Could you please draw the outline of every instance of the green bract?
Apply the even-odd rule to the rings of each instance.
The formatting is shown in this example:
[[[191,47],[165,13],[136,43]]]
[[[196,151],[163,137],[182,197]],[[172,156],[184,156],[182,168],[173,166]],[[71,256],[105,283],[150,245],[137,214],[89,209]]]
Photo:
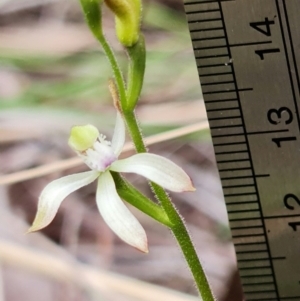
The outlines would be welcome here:
[[[140,95],[143,84],[144,79],[145,67],[146,58],[145,43],[143,35],[141,34],[137,43],[133,47],[127,48],[127,52],[130,60],[128,71],[128,75],[127,98],[127,105],[126,110],[134,110]]]
[[[103,0],[80,0],[84,13],[86,21],[89,27],[93,33],[97,38],[101,37],[103,35],[102,30],[102,22],[101,9],[100,5],[102,4]]]

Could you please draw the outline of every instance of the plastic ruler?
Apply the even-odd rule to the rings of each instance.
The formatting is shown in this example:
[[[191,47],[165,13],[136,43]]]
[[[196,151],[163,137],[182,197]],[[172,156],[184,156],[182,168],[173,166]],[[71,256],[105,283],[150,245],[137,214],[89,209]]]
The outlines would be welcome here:
[[[244,294],[247,301],[271,301],[300,300],[300,118],[299,114],[300,98],[300,0],[186,0],[184,4],[187,17],[213,141],[220,176],[222,183]]]

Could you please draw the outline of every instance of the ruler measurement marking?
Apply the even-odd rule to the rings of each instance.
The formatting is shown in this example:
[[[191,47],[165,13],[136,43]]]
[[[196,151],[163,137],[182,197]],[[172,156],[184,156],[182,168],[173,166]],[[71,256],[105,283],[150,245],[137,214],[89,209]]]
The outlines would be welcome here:
[[[288,129],[284,129],[282,130],[278,130],[262,131],[248,132],[245,134],[250,135],[255,135],[264,134],[275,133],[286,132],[290,131]]]
[[[224,30],[223,27],[212,27],[212,28],[196,29],[191,29],[190,31],[191,33],[198,32],[207,31],[211,31]]]
[[[243,142],[229,142],[223,143],[215,144],[215,146],[225,146],[234,145],[238,145],[245,144],[244,140]],[[238,118],[240,118],[239,116]]]
[[[224,39],[224,36],[214,36],[212,37],[197,38],[193,38],[192,40],[193,42],[200,41],[215,40]]]
[[[226,63],[222,63],[220,64],[215,64],[201,65],[203,66],[197,65],[197,68],[204,68],[219,67],[225,67],[223,66],[227,67],[226,66],[228,67],[229,65],[230,64],[226,65]],[[226,46],[217,46],[215,47],[222,48],[224,47],[225,49]],[[196,50],[200,50],[202,49],[196,48],[193,49]],[[210,47],[209,49],[211,49]]]
[[[205,1],[194,1],[196,2],[188,1],[184,3],[187,5],[201,4],[212,3],[225,2],[236,1],[234,0],[207,0]]]
[[[198,50],[209,50],[222,48],[226,48],[226,45],[217,45],[213,46],[199,47],[194,47],[193,49],[197,51]],[[224,63],[225,64],[221,64],[218,66],[223,66],[226,64]],[[217,68],[217,65],[216,66]]]
[[[217,162],[219,163],[227,163],[236,162],[240,162],[249,161],[249,158],[244,158],[246,159],[240,159],[226,160],[221,160]]]
[[[265,277],[274,276],[271,274],[260,274],[256,275],[240,275],[240,278],[252,278],[261,277]],[[247,301],[249,301],[248,299]],[[274,282],[273,283],[274,285]]]
[[[213,91],[207,92],[203,92],[203,95],[214,94],[225,93],[229,93],[236,92],[236,93],[240,91],[242,92],[245,91],[251,91],[254,89],[250,88],[247,88],[243,89],[235,89],[231,90],[233,89],[223,90]]]
[[[267,250],[263,249],[255,249],[253,250],[244,250],[236,251],[237,254],[243,254],[258,253],[267,252]],[[240,245],[243,246],[243,244]],[[266,243],[261,243],[264,244]]]
[[[200,77],[204,77],[215,76],[228,75],[232,75],[232,73],[230,72],[222,72],[220,73],[214,73],[204,74],[200,75]]]
[[[201,56],[197,56],[194,58],[199,59],[204,59],[217,58],[224,57],[228,57],[228,54],[214,54],[216,55]],[[229,74],[231,74],[230,72]]]
[[[210,127],[211,130],[217,129],[230,128],[236,128],[241,127],[241,124],[236,124],[238,125],[225,125],[221,127],[219,126]],[[218,154],[222,154],[220,153],[215,152],[216,156]],[[224,154],[227,153],[233,153],[231,152],[224,152]],[[245,151],[239,151],[242,152],[247,152]]]
[[[289,60],[289,54],[288,56],[287,46],[285,40],[285,36],[283,28],[283,24],[280,10],[278,0],[276,0],[276,7],[278,15],[281,33],[284,50],[286,59],[286,63],[288,68],[288,72],[290,83],[290,85],[293,97],[294,106],[296,110],[297,119],[298,123],[298,129],[300,129],[300,119],[296,96],[295,91],[294,85],[291,72],[291,68]],[[291,39],[289,42],[291,43]],[[298,69],[296,68],[295,68],[296,70]]]
[[[255,278],[259,276],[257,275],[261,275],[262,278],[267,277],[268,277],[271,275],[266,273],[271,273],[269,272],[270,268],[269,267],[264,269],[260,269],[256,272],[259,272],[259,274],[254,273],[248,274],[244,274],[244,275],[241,273],[240,277],[243,278],[243,276],[248,276],[245,278],[249,278],[247,277],[251,278],[255,277]],[[249,272],[251,272],[250,270]],[[246,300],[248,301],[248,299]]]
[[[228,177],[220,176],[221,178],[221,180],[227,180],[238,179],[253,178],[253,175],[249,176],[240,176]]]
[[[229,116],[225,116],[223,117],[216,117],[208,119],[210,120],[219,120],[234,119],[241,118],[241,116],[235,116],[227,117]]]
[[[225,134],[219,134],[217,135],[211,134],[212,139],[213,138],[228,137],[229,134],[231,137],[234,136],[243,136],[246,134],[243,132],[241,133],[235,133],[227,134],[229,133]]]
[[[290,130],[277,130],[275,131],[266,131],[248,132],[238,133],[230,134],[230,136],[238,136],[242,135],[246,136],[251,135],[260,135],[267,134],[278,133],[287,132]],[[216,118],[210,118],[210,120],[217,120],[226,119],[230,119],[230,117],[218,117]],[[221,135],[212,135],[213,138],[220,137],[228,137],[228,133],[227,135],[219,134]],[[236,118],[243,118],[240,116],[236,116],[238,117],[233,117]],[[245,126],[244,128],[243,125],[239,125],[242,126],[245,130]],[[222,126],[221,126],[217,128],[222,128]],[[221,119],[216,119],[219,118]]]
[[[221,18],[210,18],[210,19],[194,20],[189,20],[188,22],[189,24],[198,23],[210,22],[215,21],[221,21]]]
[[[252,226],[245,226],[235,227],[231,227],[232,230],[240,230],[255,229],[262,228],[262,225],[254,225]]]
[[[246,150],[235,150],[231,151],[223,151],[215,152],[215,155],[220,155],[229,154],[244,153],[248,153],[248,151]],[[240,127],[240,125],[236,125],[238,126],[225,126],[228,127]],[[217,128],[216,126],[215,128]]]
[[[233,101],[237,101],[237,99],[233,98],[228,98],[230,99],[225,99],[211,100],[206,101],[206,103],[211,103],[226,102]]]
[[[224,108],[208,109],[205,111],[210,112],[216,112],[221,111],[234,110],[238,110],[241,108],[237,107],[227,107],[229,108]],[[230,125],[230,127],[234,126],[235,127],[238,125]],[[241,126],[240,124],[239,126]]]
[[[285,218],[296,217],[300,217],[300,214],[295,214],[291,215],[280,215],[268,216],[264,216],[264,219],[270,219]]]
[[[242,218],[238,219],[240,218],[234,218],[236,219],[229,218],[229,221],[233,222],[236,221],[244,221],[257,220],[261,220],[261,217],[252,217],[248,218]]]
[[[232,81],[224,81],[220,82],[215,82],[203,83],[200,85],[205,86],[216,85],[227,84],[231,84],[235,82]]]
[[[272,260],[284,260],[287,258],[283,256],[281,257],[272,257]]]
[[[257,209],[245,209],[243,210],[230,210],[229,209],[228,214],[237,213],[253,212],[257,212],[259,210]],[[255,203],[258,204],[258,202]],[[248,234],[247,236],[249,236]]]
[[[194,11],[186,12],[187,15],[197,14],[199,13],[203,13],[216,12],[220,10],[218,9],[210,9],[208,10],[204,10]]]
[[[252,270],[259,269],[257,270],[264,269],[271,269],[271,266],[267,265],[263,266],[259,266],[249,267],[239,267],[239,270],[244,271],[248,270]]]
[[[264,250],[250,250],[246,251],[236,251],[237,254],[244,254],[259,253],[265,253],[268,251]]]
[[[266,293],[275,292],[275,290],[259,290],[255,291],[244,291],[245,294],[251,294],[262,293]]]
[[[260,282],[258,283],[243,283],[243,286],[259,286],[266,285],[275,284],[272,282]]]
[[[244,88],[240,89],[237,89],[238,92],[251,91],[253,91],[253,88]],[[234,74],[233,72],[234,80],[237,87],[236,79]],[[238,101],[239,99],[239,94],[238,96]],[[232,67],[233,69],[233,66]]]
[[[235,238],[240,238],[253,237],[257,237],[265,235],[263,234],[251,234],[247,235],[232,235],[233,240]]]
[[[223,186],[224,189],[228,188],[232,188],[247,187],[254,187],[254,184],[242,184],[240,185],[233,185]]]
[[[241,278],[250,278],[263,277],[261,278],[266,277],[274,276],[271,274],[259,274],[255,275],[240,275]],[[279,299],[275,299],[273,300],[277,300]],[[249,301],[251,300],[246,300]],[[274,285],[274,282],[273,283]]]
[[[246,201],[242,202],[226,202],[227,205],[236,205],[249,204],[253,204],[259,202],[257,201]]]
[[[244,170],[249,170],[252,168],[248,167],[243,167],[239,168],[231,168],[223,169],[219,169],[219,172],[233,171]],[[224,186],[223,188],[225,188]]]
[[[257,178],[264,177],[270,177],[270,174],[262,174],[254,176]]]
[[[241,47],[245,46],[258,45],[266,44],[270,44],[273,42],[271,41],[262,41],[260,42],[255,42],[243,43],[233,44],[229,44],[229,47]]]
[[[231,151],[219,151],[215,152],[215,155],[218,156],[228,155],[233,154],[233,155],[238,154],[247,154],[249,153],[245,150],[236,150],[238,151],[233,150]],[[243,142],[242,144],[244,144]]]
[[[221,146],[217,146],[215,149],[216,149],[216,153],[215,154],[219,156],[220,155],[226,154],[228,155],[232,154],[232,155],[240,153],[247,153],[246,146],[245,142],[243,141],[239,142],[232,142],[232,144],[229,144],[224,146],[223,143],[218,144]],[[241,145],[237,147],[234,147],[235,145]],[[233,147],[232,149],[230,146],[234,146]],[[229,148],[228,150],[226,149]],[[228,145],[229,147],[227,147]]]
[[[244,259],[239,259],[236,261],[241,262],[247,262],[260,261],[269,260],[269,258],[267,257],[263,257],[265,258],[258,258]]]
[[[253,192],[249,193],[251,192],[247,193],[237,193],[233,194],[235,193],[229,194],[224,194],[225,197],[239,196],[250,195],[254,195],[258,194],[255,192],[251,193]]]

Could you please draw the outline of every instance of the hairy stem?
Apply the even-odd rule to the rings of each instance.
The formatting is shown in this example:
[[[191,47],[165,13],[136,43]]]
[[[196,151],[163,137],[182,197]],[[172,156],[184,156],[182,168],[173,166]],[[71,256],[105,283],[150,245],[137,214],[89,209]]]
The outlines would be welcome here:
[[[154,183],[150,183],[156,196],[169,218],[169,219],[173,225],[170,228],[182,250],[184,256],[193,275],[198,289],[203,300],[204,301],[213,301],[215,300],[212,294],[209,284],[202,266],[196,252],[190,236],[184,224],[183,220],[171,201],[168,195],[163,188],[158,185]],[[134,112],[124,112],[124,117],[128,127],[129,132],[134,143],[138,153],[147,152],[147,150],[143,141],[142,135],[135,116]]]
[[[107,56],[112,68],[116,82],[118,91],[119,93],[119,98],[122,108],[127,106],[127,101],[125,83],[122,74],[121,70],[115,57],[114,53],[106,39],[104,35],[96,36],[98,40],[102,46],[104,51]]]
[[[181,249],[194,278],[195,282],[203,301],[215,301],[213,296],[207,279],[202,266],[196,252],[190,236],[184,224],[183,220],[177,211],[166,192],[158,185],[154,183],[150,183],[154,192],[163,209],[166,213],[171,224],[169,227],[173,233]],[[119,98],[123,111],[123,115],[137,152],[140,153],[147,152],[137,120],[134,111],[127,109],[126,89],[122,74],[119,67],[113,52],[106,40],[104,36],[100,36],[98,39],[102,46],[109,60],[113,70],[119,94]]]

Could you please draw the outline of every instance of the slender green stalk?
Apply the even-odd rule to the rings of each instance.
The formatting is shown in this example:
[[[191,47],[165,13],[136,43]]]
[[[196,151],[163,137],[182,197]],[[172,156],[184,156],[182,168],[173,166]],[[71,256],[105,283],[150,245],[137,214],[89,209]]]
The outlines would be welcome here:
[[[101,44],[107,56],[112,68],[117,85],[119,94],[119,97],[122,107],[125,107],[127,105],[126,100],[127,100],[126,95],[126,89],[124,80],[122,74],[121,70],[118,65],[118,63],[116,59],[112,49],[106,39],[103,32],[102,25],[102,12],[101,7],[102,1],[98,0],[80,0],[81,4],[87,24],[95,37]]]
[[[121,70],[115,57],[114,53],[106,39],[104,35],[99,35],[101,36],[97,36],[98,41],[100,42],[103,48],[105,53],[107,56],[113,70],[114,75],[116,82],[119,94],[120,104],[121,102],[122,107],[125,107],[127,103],[126,91],[125,84],[122,74]]]
[[[171,229],[182,251],[185,258],[194,278],[196,285],[201,296],[204,301],[215,301],[210,288],[208,281],[193,244],[191,238],[189,234],[182,218],[174,206],[169,197],[167,193],[161,187],[154,183],[151,183],[153,189],[166,212],[170,220],[174,225]]]
[[[134,10],[130,11],[127,6],[122,7],[114,1],[108,3],[110,7],[119,18],[125,18],[117,21],[117,35],[122,44],[126,47],[129,55],[130,63],[129,61],[128,91],[126,91],[126,86],[122,74],[115,56],[102,31],[101,8],[99,0],[80,0],[88,26],[102,46],[112,67],[117,87],[116,89],[113,82],[110,86],[114,102],[118,110],[122,110],[130,134],[138,153],[147,152],[137,120],[134,111],[142,87],[145,68],[145,47],[142,35],[136,43],[132,38],[132,34],[139,36],[140,16],[141,9],[139,0],[132,1]],[[170,228],[176,238],[191,271],[203,301],[214,301],[210,287],[188,232],[181,217],[167,194],[162,187],[154,183],[150,183],[157,198],[161,205],[153,203],[116,173],[113,173],[118,193],[127,201]],[[127,26],[129,25],[131,16],[135,17],[137,27],[131,28]]]
[[[173,225],[170,228],[176,238],[194,278],[195,282],[203,301],[215,301],[213,296],[207,279],[202,266],[196,252],[189,234],[180,215],[179,214],[171,201],[167,193],[158,185],[154,183],[151,183],[154,193],[161,204],[169,219]],[[120,98],[121,105],[123,109],[123,115],[137,152],[140,153],[147,152],[135,114],[133,110],[127,111],[126,106],[127,101],[124,81],[120,70],[112,50],[111,49],[104,36],[101,36],[104,38],[99,39],[114,71]]]
[[[125,120],[130,134],[134,144],[137,152],[140,153],[142,153],[147,152],[147,148],[145,146],[139,126],[138,126],[136,117],[134,111],[124,111],[123,114]]]
[[[204,301],[213,301],[215,300],[212,294],[209,284],[202,266],[196,252],[190,236],[184,224],[183,220],[171,201],[167,193],[158,185],[154,183],[151,183],[153,190],[170,220],[174,224],[170,228],[177,240],[181,248],[185,258],[193,275],[198,289],[203,300]],[[135,145],[137,152],[147,152],[134,112],[125,112],[124,115],[128,128],[130,134]]]

